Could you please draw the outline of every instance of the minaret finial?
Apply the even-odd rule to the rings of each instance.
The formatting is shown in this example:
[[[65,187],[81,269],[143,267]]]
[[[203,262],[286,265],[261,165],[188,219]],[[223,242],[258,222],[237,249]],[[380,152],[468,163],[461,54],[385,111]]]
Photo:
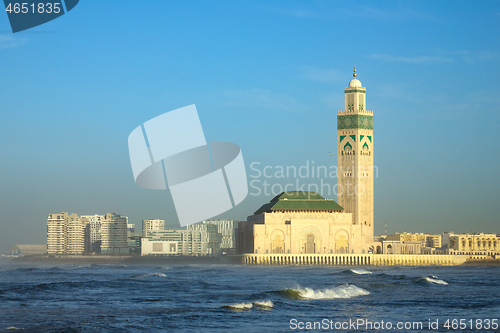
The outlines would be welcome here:
[[[354,66],[354,70],[353,77],[356,78],[357,77],[356,70],[356,66]]]

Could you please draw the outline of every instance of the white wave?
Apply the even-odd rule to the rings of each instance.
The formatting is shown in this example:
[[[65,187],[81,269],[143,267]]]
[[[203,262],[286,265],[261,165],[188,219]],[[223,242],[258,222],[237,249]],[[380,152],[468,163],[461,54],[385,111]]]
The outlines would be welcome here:
[[[266,300],[268,301],[257,301],[253,303],[255,306],[266,309],[272,308],[274,305],[271,300]]]
[[[331,289],[319,290],[314,290],[310,288],[300,289],[296,289],[296,290],[302,298],[313,299],[317,300],[320,299],[329,299],[346,298],[350,298],[363,295],[367,295],[371,294],[367,291],[354,285],[345,284]]]
[[[162,270],[168,270],[173,268],[170,266],[163,266],[165,267],[160,267],[157,269]]]
[[[135,278],[142,278],[158,276],[161,277],[166,277],[167,275],[163,273],[158,273],[159,272],[155,273],[150,273],[140,274],[132,277]]]
[[[352,271],[353,273],[362,275],[367,274],[372,274],[372,272],[362,269],[351,269],[351,273]]]
[[[10,330],[24,330],[24,328],[19,328],[12,326],[9,327],[3,330],[9,331]]]
[[[438,279],[434,276],[429,276],[431,277],[426,277],[423,279],[431,283],[439,284],[444,285],[448,285],[448,283],[446,281]]]
[[[254,306],[253,305],[252,303],[237,303],[239,304],[227,305],[225,307],[236,310],[245,310],[250,309]]]

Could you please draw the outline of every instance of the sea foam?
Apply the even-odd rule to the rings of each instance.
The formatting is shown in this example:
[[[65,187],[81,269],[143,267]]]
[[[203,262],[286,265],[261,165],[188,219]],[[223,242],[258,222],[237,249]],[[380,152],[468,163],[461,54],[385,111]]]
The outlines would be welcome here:
[[[372,272],[362,269],[351,269],[350,271],[356,274],[362,275],[367,274],[372,274]]]
[[[336,299],[341,298],[345,299],[365,295],[369,295],[369,292],[361,288],[354,285],[344,284],[343,285],[329,289],[319,290],[314,290],[310,288],[306,288],[288,289],[284,291],[288,295],[293,298],[314,299],[314,300],[327,299]]]
[[[236,303],[238,304],[226,305],[223,307],[228,308],[232,310],[240,310],[238,311],[244,310],[248,310],[252,308],[253,306],[253,304],[251,303]]]
[[[253,303],[256,306],[261,308],[268,309],[272,308],[274,305],[272,301],[270,300],[266,300],[268,301],[257,301]]]
[[[438,279],[437,277],[433,276],[428,276],[430,277],[426,277],[423,279],[431,283],[439,284],[444,285],[448,285],[448,283],[446,281]]]
[[[141,278],[153,277],[157,276],[160,277],[164,277],[168,276],[166,274],[157,272],[158,273],[146,273],[133,276],[132,278],[136,279]]]

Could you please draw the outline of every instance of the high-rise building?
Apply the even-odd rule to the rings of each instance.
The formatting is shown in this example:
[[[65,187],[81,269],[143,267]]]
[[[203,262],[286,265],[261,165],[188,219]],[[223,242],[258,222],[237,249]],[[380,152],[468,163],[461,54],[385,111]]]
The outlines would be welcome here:
[[[197,230],[206,232],[208,236],[208,246],[209,254],[216,255],[220,252],[224,252],[227,254],[235,254],[237,246],[236,241],[238,226],[238,221],[230,220],[207,220],[194,224],[188,225],[186,230]]]
[[[151,219],[149,220],[143,220],[142,223],[142,231],[144,236],[147,236],[147,232],[149,231],[156,230],[164,230],[165,222],[164,220],[156,219]]]
[[[100,253],[101,249],[101,236],[102,220],[104,216],[96,214],[94,215],[83,215],[80,217],[87,219],[88,223],[86,227],[86,251],[89,252]]]
[[[85,250],[85,227],[88,221],[79,217],[75,214],[68,215],[68,213],[64,212],[59,214],[49,214],[47,220],[47,245],[49,254],[82,254]]]
[[[66,250],[67,254],[83,254],[85,250],[85,228],[88,221],[85,219],[80,217],[76,214],[72,214],[67,216],[66,221],[66,235],[67,239]]]
[[[374,236],[374,194],[373,183],[375,170],[373,166],[374,151],[373,122],[373,112],[366,110],[366,89],[357,78],[356,68],[354,68],[354,79],[349,82],[349,86],[345,88],[345,110],[337,112],[338,146],[338,204],[344,208],[344,212],[353,214],[353,225],[361,226],[363,239],[368,243],[373,242]]]
[[[129,250],[127,240],[127,230],[128,218],[114,213],[109,213],[104,215],[101,223],[101,253],[110,254],[118,253],[121,254],[128,254]]]
[[[47,252],[50,254],[66,254],[66,218],[68,215],[68,213],[64,212],[63,213],[53,214],[49,214],[47,220]]]

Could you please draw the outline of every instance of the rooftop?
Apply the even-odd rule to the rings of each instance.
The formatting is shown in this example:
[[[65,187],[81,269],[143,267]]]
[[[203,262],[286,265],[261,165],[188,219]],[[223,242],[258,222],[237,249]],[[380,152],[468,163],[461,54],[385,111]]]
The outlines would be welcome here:
[[[290,191],[286,192],[283,192],[274,197],[270,202],[260,207],[254,214],[258,214],[266,212],[279,211],[325,211],[329,212],[336,211],[342,211],[343,209],[340,205],[333,200],[323,198],[322,196],[315,192],[299,191]]]

